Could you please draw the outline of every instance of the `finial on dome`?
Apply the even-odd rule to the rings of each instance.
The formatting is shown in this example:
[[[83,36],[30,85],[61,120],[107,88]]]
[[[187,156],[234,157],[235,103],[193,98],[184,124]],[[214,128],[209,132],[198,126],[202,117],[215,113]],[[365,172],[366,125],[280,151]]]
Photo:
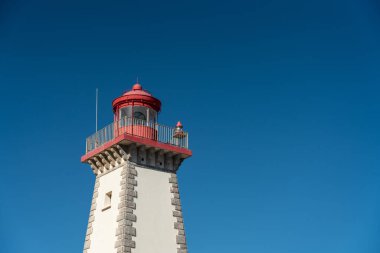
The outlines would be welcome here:
[[[133,85],[132,90],[142,90],[142,87],[139,82],[139,78],[137,75],[136,79],[136,83]]]
[[[133,85],[132,90],[142,90],[142,86],[138,83],[137,83]]]
[[[180,121],[178,121],[176,125],[176,127],[180,128],[184,128],[183,127]]]

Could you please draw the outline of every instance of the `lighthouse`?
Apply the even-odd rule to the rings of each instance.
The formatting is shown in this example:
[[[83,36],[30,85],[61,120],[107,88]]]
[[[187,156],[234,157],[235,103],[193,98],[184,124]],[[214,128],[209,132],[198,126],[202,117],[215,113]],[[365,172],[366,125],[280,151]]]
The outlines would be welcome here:
[[[141,84],[137,83],[130,90],[113,100],[112,104],[114,116],[114,121],[86,139],[86,152],[81,158],[81,162],[89,164],[95,177],[95,181],[83,253],[187,253],[187,247],[180,199],[178,187],[177,172],[182,162],[193,154],[188,146],[188,135],[180,122],[171,127],[158,124],[158,115],[161,109],[161,101],[142,88]]]

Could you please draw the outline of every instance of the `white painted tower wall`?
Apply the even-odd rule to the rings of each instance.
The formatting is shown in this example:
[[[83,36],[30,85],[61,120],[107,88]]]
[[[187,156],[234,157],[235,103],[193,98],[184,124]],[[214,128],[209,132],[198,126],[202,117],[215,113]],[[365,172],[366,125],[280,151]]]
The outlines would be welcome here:
[[[119,213],[118,206],[120,202],[119,194],[121,190],[120,183],[120,175],[122,167],[118,166],[120,167],[104,175],[100,175],[99,179],[98,195],[96,200],[97,206],[94,212],[94,221],[92,225],[91,245],[87,253],[95,253],[116,252],[115,246],[116,238],[117,221],[117,217]],[[111,202],[110,208],[106,209],[105,202],[106,194],[112,191]]]
[[[174,228],[174,224],[177,220],[173,216],[174,207],[171,203],[172,195],[169,182],[170,173],[149,169],[138,166],[136,168],[138,175],[138,184],[136,188],[138,193],[138,196],[136,200],[136,211],[137,221],[135,225],[137,233],[135,238],[136,244],[136,248],[131,250],[132,252],[141,253],[155,253],[159,252],[172,253],[177,253],[177,249],[176,236],[178,232]]]

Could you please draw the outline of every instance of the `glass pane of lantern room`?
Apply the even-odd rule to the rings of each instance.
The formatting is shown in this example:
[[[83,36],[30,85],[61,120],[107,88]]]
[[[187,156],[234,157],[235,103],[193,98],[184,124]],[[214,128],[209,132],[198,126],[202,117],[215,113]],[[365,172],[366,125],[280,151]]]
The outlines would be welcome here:
[[[157,112],[152,109],[150,109],[149,112],[149,120],[150,122],[148,123],[153,124],[157,122]]]
[[[125,126],[128,125],[128,121],[130,121],[131,115],[131,107],[124,107],[120,109],[119,114],[119,118],[120,124],[121,126]]]
[[[119,114],[119,118],[121,119],[127,117],[131,117],[131,108],[129,107],[123,107],[125,108],[121,108]]]
[[[134,123],[138,125],[145,125],[146,119],[146,114],[147,108],[142,106],[135,106],[133,109],[133,113]]]

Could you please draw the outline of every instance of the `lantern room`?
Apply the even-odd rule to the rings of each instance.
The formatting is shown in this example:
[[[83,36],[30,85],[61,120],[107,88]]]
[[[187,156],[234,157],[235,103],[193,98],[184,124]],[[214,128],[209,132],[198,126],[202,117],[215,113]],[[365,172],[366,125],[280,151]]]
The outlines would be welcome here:
[[[132,90],[126,92],[121,96],[115,99],[112,104],[114,114],[115,130],[118,135],[125,133],[131,134],[142,137],[155,140],[157,139],[157,131],[156,127],[158,114],[161,108],[161,101],[154,97],[150,93],[143,89],[139,83],[133,84]]]
[[[157,122],[157,115],[161,108],[161,102],[157,98],[153,97],[150,93],[143,89],[139,83],[133,84],[132,90],[126,92],[121,96],[115,99],[112,104],[114,113],[115,121],[118,121],[124,118],[134,118],[145,121],[150,122]]]

